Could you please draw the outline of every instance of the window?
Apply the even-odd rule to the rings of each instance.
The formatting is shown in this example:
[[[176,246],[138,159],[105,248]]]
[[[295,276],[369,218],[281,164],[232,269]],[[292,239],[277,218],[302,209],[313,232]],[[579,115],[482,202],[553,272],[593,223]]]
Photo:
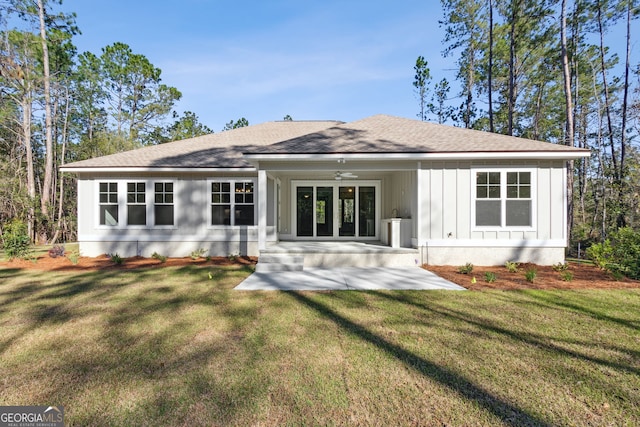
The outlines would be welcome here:
[[[254,184],[251,182],[235,182],[235,206],[234,213],[235,211],[234,224],[237,225],[254,225]]]
[[[211,225],[254,225],[254,183],[251,181],[232,181],[228,182],[211,182]]]
[[[479,227],[533,227],[532,175],[532,171],[477,171],[475,175],[475,225]]]
[[[99,224],[102,225],[114,226],[118,225],[118,184],[115,182],[101,182],[99,185]]]
[[[173,182],[156,182],[154,185],[155,194],[154,201],[154,209],[155,225],[160,226],[170,226],[174,225],[173,187]]]
[[[146,186],[144,182],[129,182],[127,185],[127,225],[146,225],[146,199],[145,194]]]

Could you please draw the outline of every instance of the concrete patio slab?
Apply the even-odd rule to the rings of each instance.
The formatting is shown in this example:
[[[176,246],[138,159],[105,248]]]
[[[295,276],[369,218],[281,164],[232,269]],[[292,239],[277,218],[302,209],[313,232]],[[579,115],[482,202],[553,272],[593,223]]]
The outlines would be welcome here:
[[[344,267],[331,269],[317,268],[307,268],[302,271],[293,271],[254,273],[237,286],[235,290],[265,290],[298,291],[359,290],[465,290],[465,288],[444,279],[431,272],[419,267],[388,268],[384,267]]]

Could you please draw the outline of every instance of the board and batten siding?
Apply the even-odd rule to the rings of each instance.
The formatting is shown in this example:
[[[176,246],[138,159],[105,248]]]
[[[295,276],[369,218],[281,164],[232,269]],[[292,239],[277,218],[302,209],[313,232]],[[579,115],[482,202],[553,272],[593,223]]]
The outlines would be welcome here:
[[[566,182],[564,161],[535,161],[491,162],[461,161],[457,162],[423,162],[418,173],[419,208],[420,220],[417,227],[414,245],[428,252],[429,263],[456,265],[469,262],[481,265],[496,265],[508,260],[516,261],[527,260],[545,264],[550,264],[563,261],[566,238]],[[535,201],[534,224],[531,230],[484,230],[474,229],[473,209],[475,185],[473,174],[477,168],[516,170],[520,167],[526,169],[535,168]]]

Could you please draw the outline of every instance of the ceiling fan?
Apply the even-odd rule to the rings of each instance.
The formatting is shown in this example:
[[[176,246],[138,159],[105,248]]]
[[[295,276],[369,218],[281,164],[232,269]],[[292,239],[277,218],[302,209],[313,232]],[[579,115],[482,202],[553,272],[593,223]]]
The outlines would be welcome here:
[[[350,179],[355,179],[359,177],[350,172],[345,172],[337,171],[335,174],[335,180]]]

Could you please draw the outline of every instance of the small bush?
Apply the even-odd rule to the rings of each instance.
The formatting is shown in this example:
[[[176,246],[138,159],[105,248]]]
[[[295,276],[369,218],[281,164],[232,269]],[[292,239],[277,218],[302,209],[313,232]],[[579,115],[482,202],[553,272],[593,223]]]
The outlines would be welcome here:
[[[519,263],[515,262],[507,261],[505,263],[505,268],[506,268],[508,272],[515,273],[518,271],[519,267]]]
[[[207,251],[207,249],[201,248],[198,249],[191,252],[190,257],[194,260],[204,257]]]
[[[495,273],[491,272],[485,272],[484,275],[485,280],[487,283],[491,283],[495,282],[497,278]]]
[[[79,253],[75,251],[74,251],[70,253],[67,256],[73,265],[77,265],[79,261]]]
[[[16,219],[5,225],[2,237],[4,250],[6,255],[9,259],[18,258],[27,258],[29,255],[31,250],[30,239],[27,226],[23,221]]]
[[[537,275],[537,270],[534,268],[529,268],[525,273],[525,278],[528,282],[533,283]]]
[[[566,262],[564,263],[558,263],[553,265],[552,267],[554,271],[558,272],[567,271],[569,266]]]
[[[467,263],[463,266],[458,267],[458,272],[464,274],[470,274],[473,270],[474,266],[470,263]]]
[[[156,259],[160,261],[160,263],[165,263],[167,259],[167,256],[161,255],[156,252],[155,251],[152,255],[152,258]]]
[[[640,279],[640,231],[635,231],[630,228],[627,227],[619,229],[611,234],[609,239],[602,243],[595,244],[588,248],[586,252],[587,257],[591,259],[601,268],[605,269],[614,275],[623,275],[633,279]]]
[[[110,258],[112,262],[118,265],[121,265],[124,261],[124,259],[117,253],[115,253],[110,255]]]
[[[569,282],[573,280],[573,274],[571,271],[565,270],[560,273],[561,279],[564,281]]]
[[[65,254],[65,249],[63,245],[54,245],[53,247],[49,249],[48,254],[48,256],[52,258],[63,257]]]

